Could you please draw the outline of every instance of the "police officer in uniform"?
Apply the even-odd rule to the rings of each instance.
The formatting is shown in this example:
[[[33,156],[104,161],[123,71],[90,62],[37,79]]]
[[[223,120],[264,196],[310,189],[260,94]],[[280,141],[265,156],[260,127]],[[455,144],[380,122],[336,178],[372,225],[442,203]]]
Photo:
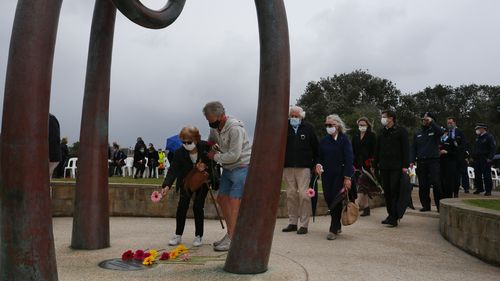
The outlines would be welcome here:
[[[415,162],[417,165],[417,174],[419,182],[419,195],[422,206],[421,212],[431,211],[430,188],[432,185],[433,189],[433,193],[436,207],[439,213],[439,201],[442,196],[440,173],[440,143],[444,130],[434,121],[435,119],[428,111],[421,116],[422,124],[422,128],[414,134],[413,145],[411,151],[411,167]]]
[[[496,149],[496,143],[495,139],[492,134],[487,131],[487,125],[483,123],[478,123],[475,128],[477,137],[475,143],[473,152],[474,168],[475,176],[474,183],[476,190],[473,194],[479,194],[485,191],[485,196],[491,196],[492,186],[493,186],[491,174],[491,168]],[[482,185],[484,180],[484,186]]]
[[[453,117],[447,117],[447,129],[445,133],[441,138],[441,173],[443,194],[443,198],[457,198],[459,191],[461,175],[461,171],[463,167],[466,157],[466,146],[467,146],[464,133],[456,127],[456,119]],[[468,186],[463,190],[468,190]],[[466,165],[464,169],[468,169]]]

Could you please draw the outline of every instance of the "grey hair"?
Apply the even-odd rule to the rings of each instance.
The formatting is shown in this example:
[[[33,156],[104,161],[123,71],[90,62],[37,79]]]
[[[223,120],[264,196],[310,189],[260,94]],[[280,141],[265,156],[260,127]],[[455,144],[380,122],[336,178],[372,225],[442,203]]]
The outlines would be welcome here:
[[[328,120],[335,121],[339,123],[340,129],[339,128],[340,133],[346,133],[349,129],[346,125],[344,121],[341,119],[339,115],[335,114],[332,114],[328,116],[327,115],[326,120]]]
[[[217,101],[213,101],[206,104],[203,109],[203,113],[205,116],[210,115],[217,116],[217,117],[221,116],[225,114],[225,110],[224,107],[221,102]]]
[[[289,118],[292,112],[298,112],[300,116],[300,119],[304,119],[305,117],[305,112],[300,106],[294,105],[296,106],[291,106],[289,109]]]

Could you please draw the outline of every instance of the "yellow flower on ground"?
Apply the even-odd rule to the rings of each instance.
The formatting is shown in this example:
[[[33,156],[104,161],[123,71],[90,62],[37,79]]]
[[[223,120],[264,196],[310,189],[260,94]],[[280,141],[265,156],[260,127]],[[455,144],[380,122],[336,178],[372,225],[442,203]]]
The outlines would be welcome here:
[[[179,255],[180,254],[178,250],[176,249],[170,252],[170,259],[176,259]]]
[[[153,265],[154,261],[155,263],[155,258],[152,257],[154,256],[150,256],[146,258],[145,258],[143,262],[143,264],[148,266]]]
[[[188,249],[182,244],[180,244],[176,249],[180,254],[187,253],[188,251]]]
[[[153,258],[154,259],[156,259],[158,255],[158,251],[154,249],[150,250],[149,252]]]

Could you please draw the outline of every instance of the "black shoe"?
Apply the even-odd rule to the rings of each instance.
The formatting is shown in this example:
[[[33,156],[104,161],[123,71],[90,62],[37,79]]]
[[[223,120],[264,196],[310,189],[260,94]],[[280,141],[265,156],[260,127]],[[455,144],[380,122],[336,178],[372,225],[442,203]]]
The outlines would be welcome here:
[[[492,196],[492,193],[491,192],[487,192],[483,195],[486,196]]]
[[[479,194],[480,194],[485,191],[482,190],[480,191],[481,190],[477,190],[474,192],[472,193],[476,195]]]
[[[306,234],[308,233],[308,229],[304,227],[300,227],[297,232],[297,234],[301,235]]]
[[[427,212],[432,210],[429,208],[422,208],[418,211],[423,212]]]
[[[397,227],[398,225],[398,221],[396,220],[389,220],[387,225],[390,227]]]
[[[370,216],[370,209],[371,208],[368,207],[364,208],[362,214],[360,214],[361,217]]]
[[[470,193],[469,190],[465,190],[464,192],[465,194],[469,194]]]
[[[388,217],[380,223],[384,224],[389,224],[390,220],[390,217]]]
[[[295,225],[289,224],[287,227],[282,229],[282,232],[290,232],[297,231],[297,225]]]

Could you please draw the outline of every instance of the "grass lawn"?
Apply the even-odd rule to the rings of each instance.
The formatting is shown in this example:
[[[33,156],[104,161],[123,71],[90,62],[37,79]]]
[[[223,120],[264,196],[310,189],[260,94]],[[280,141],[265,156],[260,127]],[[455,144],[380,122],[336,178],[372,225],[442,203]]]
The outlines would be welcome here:
[[[484,208],[500,211],[500,199],[466,199],[468,200],[464,200],[464,202],[470,205],[471,205]]]

